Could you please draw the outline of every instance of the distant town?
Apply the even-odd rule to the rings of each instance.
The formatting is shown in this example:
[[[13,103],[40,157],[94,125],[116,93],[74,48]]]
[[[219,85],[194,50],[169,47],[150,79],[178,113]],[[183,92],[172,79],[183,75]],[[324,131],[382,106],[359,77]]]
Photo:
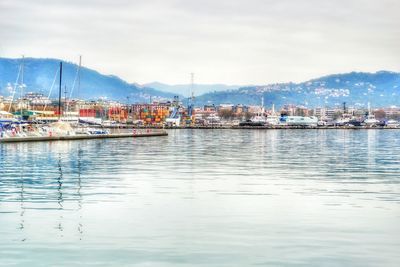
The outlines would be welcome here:
[[[400,116],[400,107],[389,107],[376,109],[372,108],[354,108],[343,103],[341,108],[320,107],[312,108],[295,105],[285,105],[275,110],[274,106],[267,108],[262,105],[238,105],[228,104],[196,106],[193,99],[189,99],[185,104],[177,97],[169,101],[154,101],[147,103],[137,103],[121,102],[105,100],[90,101],[78,99],[69,99],[65,96],[60,99],[51,99],[40,93],[31,92],[13,100],[11,96],[0,96],[0,122],[10,122],[20,120],[35,123],[49,123],[61,120],[73,123],[85,123],[90,125],[107,126],[125,125],[149,127],[177,127],[260,126],[295,125],[300,126],[358,126],[365,125],[373,127],[384,126],[397,127]]]

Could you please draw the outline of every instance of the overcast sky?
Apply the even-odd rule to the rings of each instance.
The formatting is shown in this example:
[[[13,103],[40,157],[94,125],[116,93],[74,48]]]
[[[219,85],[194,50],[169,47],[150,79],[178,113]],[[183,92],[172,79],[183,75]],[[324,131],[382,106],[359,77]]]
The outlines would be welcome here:
[[[86,67],[93,68],[105,74],[114,74],[130,82],[142,83],[156,81],[171,83],[189,83],[189,72],[196,72],[196,83],[259,84],[290,81],[301,81],[327,74],[353,71],[400,70],[400,1],[394,0],[180,0],[0,0],[0,57],[18,57],[23,54],[29,57],[53,57],[77,62],[79,54],[83,55],[83,63]]]

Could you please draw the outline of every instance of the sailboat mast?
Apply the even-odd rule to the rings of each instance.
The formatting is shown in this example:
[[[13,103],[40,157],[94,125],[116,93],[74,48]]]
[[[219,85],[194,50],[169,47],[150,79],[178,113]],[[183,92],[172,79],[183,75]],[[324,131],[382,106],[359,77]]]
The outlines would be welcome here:
[[[264,115],[264,96],[262,96],[261,101],[261,111],[263,117]]]
[[[368,115],[372,114],[371,113],[371,109],[370,102],[368,102],[367,107],[368,111]]]
[[[23,114],[23,94],[24,78],[24,55],[22,55],[21,72],[21,76],[20,91],[21,97],[20,101],[21,99],[20,106],[20,119],[22,122]]]
[[[22,61],[21,66],[22,64],[21,77],[21,85],[23,85],[24,81],[24,55],[22,55]]]
[[[82,67],[81,63],[82,61],[82,57],[80,54],[79,58],[79,62],[78,75],[78,90],[77,94],[79,97],[80,89],[80,85],[81,79],[80,81],[81,75],[81,65]]]
[[[67,87],[68,86],[64,85],[64,103],[63,108],[64,112],[64,116],[68,113],[69,109],[68,111],[67,96]]]
[[[59,99],[58,108],[59,118],[57,119],[61,120],[61,99],[62,83],[62,63],[60,60],[60,68],[59,85]]]
[[[14,87],[12,89],[12,97],[11,101],[9,105],[8,112],[11,112],[11,108],[14,101],[15,96],[17,89],[18,84],[20,77],[22,66],[21,64],[19,67],[19,68],[16,80],[14,84]]]

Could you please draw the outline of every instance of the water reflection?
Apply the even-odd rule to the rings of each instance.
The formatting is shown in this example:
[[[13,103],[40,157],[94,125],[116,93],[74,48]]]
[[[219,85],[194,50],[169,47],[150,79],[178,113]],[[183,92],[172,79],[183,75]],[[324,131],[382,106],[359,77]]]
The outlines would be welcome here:
[[[308,266],[317,263],[330,263],[336,256],[342,259],[342,265],[366,266],[371,262],[379,262],[386,266],[397,266],[400,261],[398,254],[400,228],[400,131],[299,130],[253,131],[241,130],[179,131],[171,130],[169,137],[138,139],[104,140],[0,145],[0,257],[9,265],[39,266],[45,258],[48,265],[69,266],[82,262],[87,265],[139,265],[174,266],[184,263],[201,266],[298,265]],[[29,256],[29,260],[15,257],[15,253]],[[364,259],[356,255],[368,255]]]
[[[59,154],[58,166],[59,174],[57,178],[57,182],[58,186],[57,187],[58,195],[57,202],[59,206],[59,208],[57,208],[61,211],[63,210],[63,195],[62,190],[63,178],[63,174],[61,162],[61,154]],[[63,229],[62,222],[63,217],[62,212],[60,212],[59,218],[59,222],[57,228],[60,231],[61,235],[60,233],[61,238],[63,236],[62,233]]]
[[[81,170],[82,152],[83,154],[80,144],[78,147],[78,159],[77,164],[78,164],[77,168],[78,174],[78,184],[77,188],[78,202],[78,206],[77,211],[79,215],[78,226],[77,228],[80,235],[79,239],[82,240],[83,232],[82,213],[81,215],[82,205],[82,196],[81,191],[82,187],[81,174]]]
[[[19,229],[23,232],[25,220],[24,219],[25,212],[24,197],[24,179],[22,175],[21,174],[20,181],[21,185],[20,186],[21,189],[20,194],[20,224]],[[22,238],[21,241],[26,241],[26,238]]]
[[[0,163],[0,213],[12,213],[14,203],[19,203],[19,219],[16,223],[21,235],[21,241],[27,241],[28,238],[26,225],[30,225],[32,219],[37,220],[37,216],[47,216],[47,214],[54,214],[56,219],[54,227],[58,232],[60,237],[64,237],[65,224],[76,224],[75,228],[82,240],[83,233],[82,210],[84,197],[82,193],[82,177],[86,177],[84,172],[91,169],[90,163],[90,159],[83,159],[83,150],[80,143],[77,147],[70,143],[56,142],[58,143],[17,144],[13,144],[9,146],[1,146],[0,151],[1,158]],[[71,216],[74,212],[78,214],[78,220],[68,221]],[[76,208],[73,208],[74,203],[76,203]],[[67,220],[63,217],[67,214]],[[42,227],[46,227],[45,223]]]

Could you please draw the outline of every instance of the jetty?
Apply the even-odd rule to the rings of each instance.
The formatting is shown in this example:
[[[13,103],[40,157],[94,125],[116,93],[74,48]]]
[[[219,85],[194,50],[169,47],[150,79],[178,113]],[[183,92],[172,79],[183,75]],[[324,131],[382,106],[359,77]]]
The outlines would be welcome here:
[[[88,135],[82,134],[71,135],[47,136],[19,136],[3,138],[0,138],[0,143],[6,143],[27,142],[53,141],[79,140],[96,139],[122,138],[135,138],[146,137],[167,136],[168,134],[165,130],[159,131],[145,131],[140,131],[129,133],[121,133],[99,134]]]

